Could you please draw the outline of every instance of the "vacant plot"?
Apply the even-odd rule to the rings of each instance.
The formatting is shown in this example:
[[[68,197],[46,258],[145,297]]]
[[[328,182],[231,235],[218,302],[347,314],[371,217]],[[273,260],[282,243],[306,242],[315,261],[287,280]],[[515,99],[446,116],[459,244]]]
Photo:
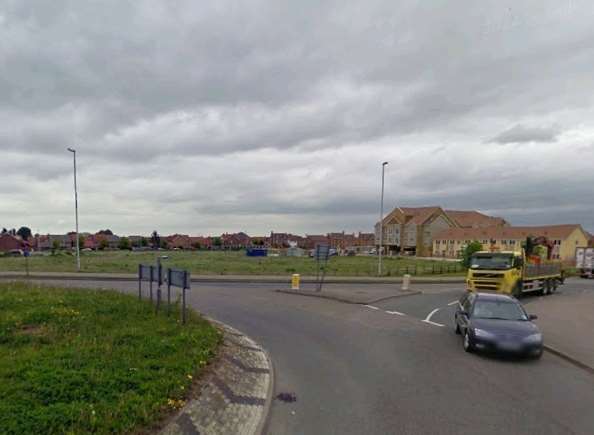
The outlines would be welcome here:
[[[194,314],[190,315],[188,324],[182,327],[174,316],[156,315],[150,304],[116,292],[64,289],[32,286],[21,283],[0,284],[0,432],[16,434],[33,433],[122,433],[147,429],[178,407],[182,406],[193,381],[213,355],[220,340],[219,332],[207,322]]]
[[[306,275],[316,275],[316,262],[310,257],[247,257],[244,251],[159,251],[158,255],[166,255],[170,257],[163,263],[168,267],[174,267],[190,270],[193,274],[238,275],[285,275],[295,273]],[[85,252],[80,259],[83,272],[135,273],[139,263],[151,264],[155,262],[156,254],[151,252],[107,251]],[[461,273],[462,269],[459,263],[447,262],[436,260],[423,260],[405,257],[385,257],[383,263],[384,276],[400,276],[406,273],[417,275],[448,274]],[[377,257],[369,256],[354,256],[352,257],[331,257],[328,263],[327,273],[331,275],[344,276],[377,276]],[[61,253],[56,255],[36,256],[29,258],[29,270],[34,271],[75,272],[75,258],[69,254]],[[0,270],[9,271],[25,271],[25,258],[3,257],[0,260]]]

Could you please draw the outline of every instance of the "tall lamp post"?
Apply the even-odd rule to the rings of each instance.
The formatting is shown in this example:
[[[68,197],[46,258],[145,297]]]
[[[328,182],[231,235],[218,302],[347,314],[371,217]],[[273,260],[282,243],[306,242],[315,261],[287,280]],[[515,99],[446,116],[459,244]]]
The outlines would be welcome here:
[[[381,195],[380,207],[379,226],[379,236],[378,259],[378,276],[382,276],[382,253],[383,231],[383,210],[384,192],[384,188],[385,168],[388,162],[382,162],[382,172]]]
[[[73,153],[74,173],[74,182],[75,204],[75,210],[76,232],[76,249],[77,267],[77,271],[80,272],[80,246],[79,233],[78,210],[78,206],[77,183],[77,179],[76,156],[76,150],[71,148],[66,148],[69,152]]]

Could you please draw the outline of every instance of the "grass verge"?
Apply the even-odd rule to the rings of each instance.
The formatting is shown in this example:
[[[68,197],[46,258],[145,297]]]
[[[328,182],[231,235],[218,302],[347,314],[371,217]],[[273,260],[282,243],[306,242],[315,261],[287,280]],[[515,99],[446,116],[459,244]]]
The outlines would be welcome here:
[[[191,271],[194,275],[288,275],[295,273],[306,275],[316,275],[316,261],[308,257],[249,257],[242,251],[159,251],[158,255],[166,255],[170,258],[164,262],[164,267],[173,267]],[[94,273],[137,273],[139,263],[155,264],[156,253],[152,252],[107,251],[83,252],[81,259],[82,271]],[[388,276],[401,276],[405,274],[420,275],[464,275],[460,262],[419,259],[412,257],[383,257],[383,275]],[[341,256],[330,258],[327,265],[327,274],[331,276],[377,276],[377,256]],[[55,255],[33,256],[28,259],[29,270],[43,272],[76,272],[76,261],[74,256],[64,253]],[[24,257],[0,257],[0,270],[25,272],[27,265]]]
[[[23,283],[2,283],[0,287],[0,432],[17,434],[28,433],[108,433],[139,432],[150,428],[183,404],[193,380],[214,355],[221,336],[213,326],[194,313],[190,313],[186,327],[181,325],[175,316],[156,315],[150,303],[117,292],[41,287]]]

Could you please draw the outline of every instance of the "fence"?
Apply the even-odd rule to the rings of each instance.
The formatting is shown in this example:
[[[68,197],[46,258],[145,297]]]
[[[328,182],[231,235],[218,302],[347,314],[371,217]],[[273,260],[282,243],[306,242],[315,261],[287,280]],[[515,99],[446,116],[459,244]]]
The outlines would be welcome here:
[[[176,287],[181,289],[182,295],[182,323],[185,324],[187,315],[186,302],[186,290],[190,290],[190,284],[191,280],[189,271],[174,269],[164,269],[159,262],[156,266],[152,265],[145,265],[139,264],[138,271],[138,294],[139,300],[142,300],[142,282],[149,282],[149,296],[151,303],[154,302],[153,293],[153,282],[157,283],[156,305],[155,309],[157,313],[161,307],[162,293],[161,287],[165,282],[167,285],[167,313],[170,314],[171,308],[171,287]]]

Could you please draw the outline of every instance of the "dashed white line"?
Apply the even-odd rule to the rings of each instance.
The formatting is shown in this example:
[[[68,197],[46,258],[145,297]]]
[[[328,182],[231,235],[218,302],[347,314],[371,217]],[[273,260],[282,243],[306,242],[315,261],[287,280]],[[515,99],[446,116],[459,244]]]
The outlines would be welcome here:
[[[459,303],[458,302],[458,301],[453,301],[449,303],[446,305],[451,306]]]
[[[365,307],[375,310],[379,310],[379,308],[371,305],[364,305]]]
[[[398,315],[401,316],[405,316],[405,314],[397,311],[384,311],[388,314]]]

